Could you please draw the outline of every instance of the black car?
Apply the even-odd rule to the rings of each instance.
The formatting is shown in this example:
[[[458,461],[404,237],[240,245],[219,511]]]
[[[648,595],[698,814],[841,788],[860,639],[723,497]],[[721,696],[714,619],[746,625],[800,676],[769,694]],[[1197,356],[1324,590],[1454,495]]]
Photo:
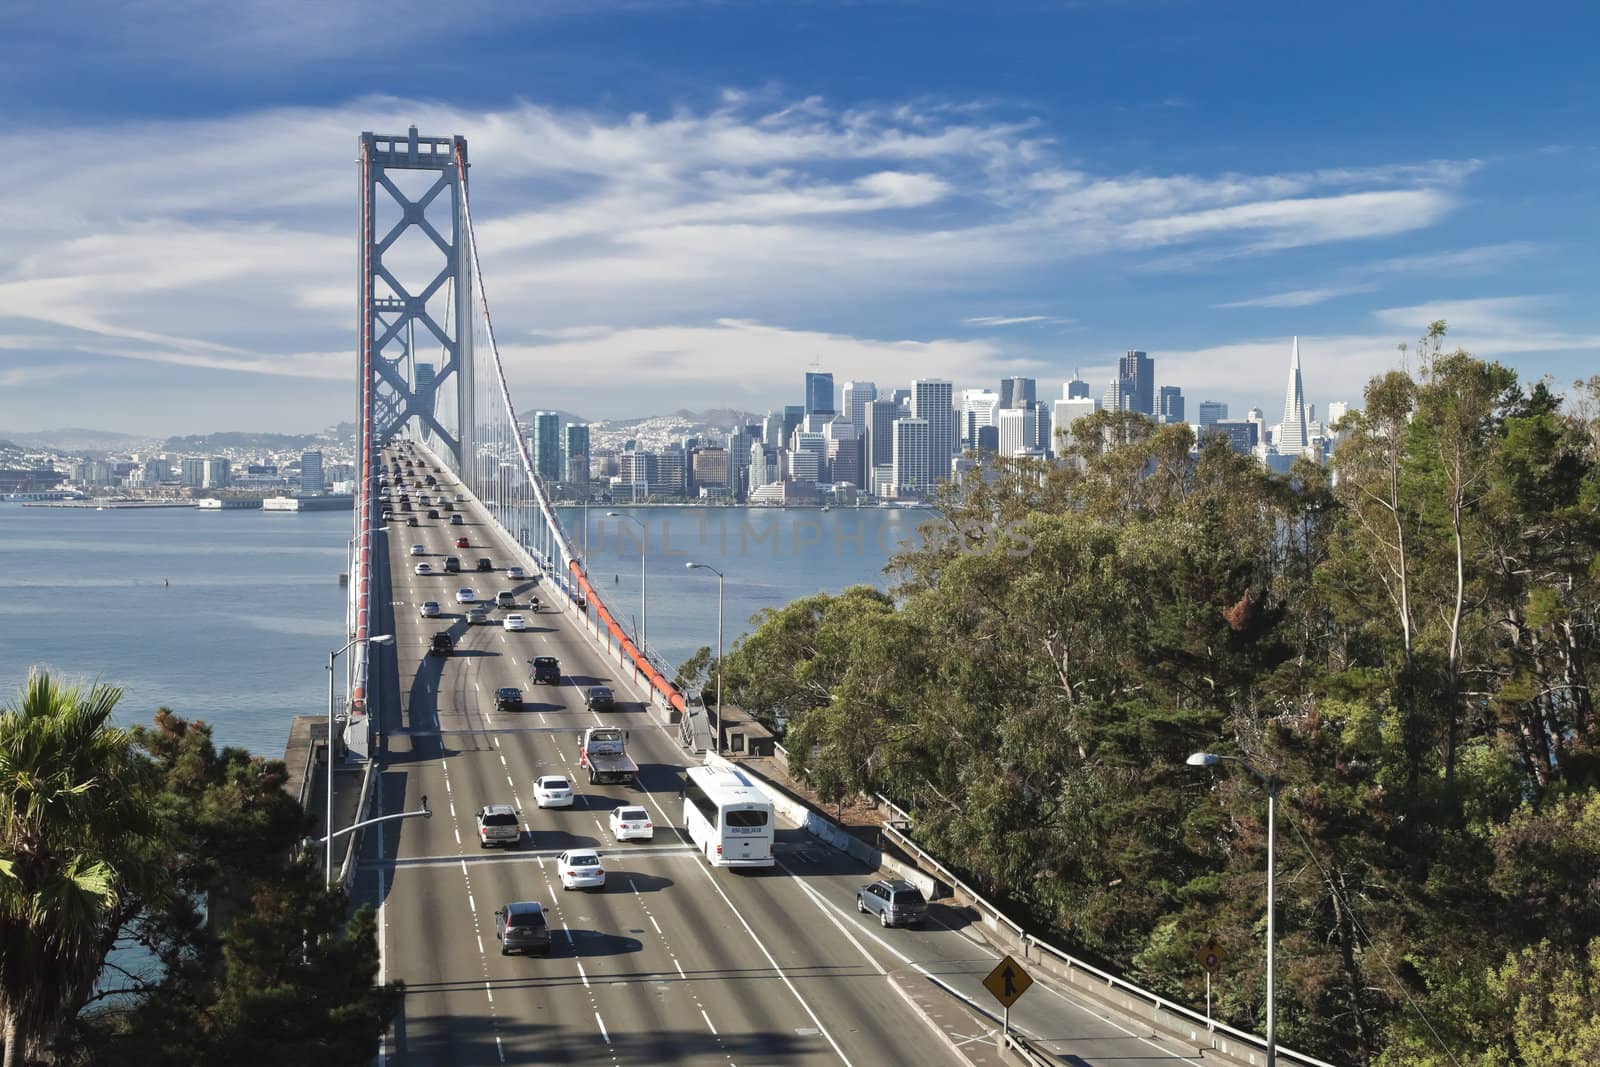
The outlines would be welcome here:
[[[432,475],[427,475],[424,480],[427,485],[431,487],[437,484],[436,478]]]
[[[431,640],[429,651],[430,656],[450,657],[453,653],[453,640],[450,634],[444,630],[434,634]]]
[[[504,687],[496,690],[495,699],[496,711],[523,711],[524,703],[522,691],[514,687]]]
[[[430,508],[427,512],[427,518],[436,519],[440,517],[439,511],[435,508]]]
[[[536,902],[513,902],[505,905],[495,913],[496,925],[496,937],[501,943],[501,955],[508,955],[514,952],[537,952],[548,955],[551,947],[551,939],[549,927],[541,905]]]
[[[585,691],[585,705],[590,711],[611,710],[615,705],[614,694],[609,687],[598,685],[589,687]]]
[[[479,557],[476,563],[476,570],[479,572],[491,572],[493,568],[492,560],[487,557]]]
[[[409,527],[416,527],[419,525],[417,517],[413,515],[407,517],[406,524]]]
[[[530,661],[530,679],[537,684],[547,684],[560,685],[561,673],[558,658],[551,656],[539,656]]]
[[[443,563],[444,569],[447,573],[459,573],[461,569],[460,558],[453,556],[446,556]]]

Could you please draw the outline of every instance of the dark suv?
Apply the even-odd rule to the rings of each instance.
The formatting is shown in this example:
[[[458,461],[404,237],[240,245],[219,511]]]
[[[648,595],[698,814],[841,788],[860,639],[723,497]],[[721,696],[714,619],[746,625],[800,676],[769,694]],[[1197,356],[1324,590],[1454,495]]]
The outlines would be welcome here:
[[[522,691],[514,687],[504,687],[496,690],[495,697],[495,703],[497,711],[523,711],[524,703]]]
[[[459,573],[461,570],[461,565],[459,557],[453,556],[446,556],[443,562],[444,570],[449,573]]]
[[[530,663],[530,679],[537,684],[548,684],[559,685],[561,678],[560,665],[556,657],[548,656],[540,656],[534,658]]]
[[[881,926],[923,925],[927,917],[927,902],[920,890],[906,880],[893,879],[878,881],[858,888],[856,907],[860,913],[877,912]]]
[[[431,640],[429,651],[429,655],[433,656],[450,657],[453,653],[453,640],[450,634],[444,630],[434,634]]]
[[[476,562],[476,570],[479,572],[493,572],[493,564],[491,559],[487,557],[479,557]]]

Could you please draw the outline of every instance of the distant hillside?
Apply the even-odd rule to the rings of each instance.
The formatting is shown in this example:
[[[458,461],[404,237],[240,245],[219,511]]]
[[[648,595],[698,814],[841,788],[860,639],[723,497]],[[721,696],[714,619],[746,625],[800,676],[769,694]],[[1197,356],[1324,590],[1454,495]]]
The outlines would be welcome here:
[[[328,443],[329,437],[324,434],[289,434],[250,432],[219,432],[169,437],[161,446],[164,451],[187,453],[214,452],[228,450],[286,451],[311,448]]]
[[[127,434],[86,428],[60,428],[31,432],[0,431],[0,435],[20,449],[48,449],[69,452],[129,451],[156,439],[148,435]]]

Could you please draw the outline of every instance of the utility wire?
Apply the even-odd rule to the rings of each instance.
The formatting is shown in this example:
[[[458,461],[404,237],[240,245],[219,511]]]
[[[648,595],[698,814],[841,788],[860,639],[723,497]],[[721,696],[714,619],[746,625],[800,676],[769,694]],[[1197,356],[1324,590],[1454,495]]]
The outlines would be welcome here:
[[[1316,866],[1329,890],[1339,899],[1357,930],[1375,952],[1394,985],[1400,992],[1411,1009],[1422,1022],[1439,1048],[1456,1067],[1460,1067],[1460,1062],[1440,1036],[1431,1022],[1390,966],[1383,951],[1377,944],[1362,922],[1359,915],[1342,893],[1316,855],[1288,805],[1284,805],[1286,818],[1312,863]]]

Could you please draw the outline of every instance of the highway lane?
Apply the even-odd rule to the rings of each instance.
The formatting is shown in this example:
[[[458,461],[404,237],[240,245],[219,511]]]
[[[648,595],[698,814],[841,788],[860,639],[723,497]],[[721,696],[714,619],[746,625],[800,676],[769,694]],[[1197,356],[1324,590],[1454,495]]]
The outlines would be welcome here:
[[[496,531],[471,510],[465,527],[422,518],[416,529],[391,521],[394,653],[405,696],[382,749],[384,811],[415,806],[426,793],[436,815],[369,836],[358,891],[376,900],[379,876],[384,880],[383,936],[387,974],[407,980],[410,991],[388,1053],[404,1063],[592,1062],[597,1063],[951,1063],[949,1049],[900,999],[868,959],[827,924],[790,921],[791,908],[815,909],[795,888],[773,897],[786,875],[710,869],[671,827],[682,823],[677,777],[686,755],[637,703],[597,716],[582,707],[580,685],[605,680],[624,699],[632,695],[569,619],[542,612],[531,634],[507,633],[497,627],[468,627],[452,600],[456,587],[469,584],[486,598],[502,587],[509,546],[493,544]],[[539,773],[574,773],[577,731],[599,720],[629,728],[629,749],[641,766],[643,791],[576,781],[583,803],[570,811],[533,808],[530,780]],[[550,909],[556,942],[550,959],[501,958],[493,935],[493,910],[509,899],[538,899]],[[478,850],[472,814],[486,802],[512,802],[524,816],[525,846],[515,853]],[[604,892],[561,892],[552,853],[578,844],[600,846],[611,872]],[[659,827],[655,843],[613,844],[604,830],[605,813],[617,803],[647,801]],[[413,576],[411,543],[423,544],[435,567],[446,554],[495,560],[494,575]],[[526,660],[536,654],[558,654],[566,676],[560,687],[527,687]],[[522,685],[529,703],[522,713],[494,713],[491,696],[500,685]],[[464,654],[442,659],[425,656],[432,632],[449,628]],[[437,599],[447,612],[440,620],[419,618],[416,604]],[[475,547],[457,550],[452,540],[463,533]]]

